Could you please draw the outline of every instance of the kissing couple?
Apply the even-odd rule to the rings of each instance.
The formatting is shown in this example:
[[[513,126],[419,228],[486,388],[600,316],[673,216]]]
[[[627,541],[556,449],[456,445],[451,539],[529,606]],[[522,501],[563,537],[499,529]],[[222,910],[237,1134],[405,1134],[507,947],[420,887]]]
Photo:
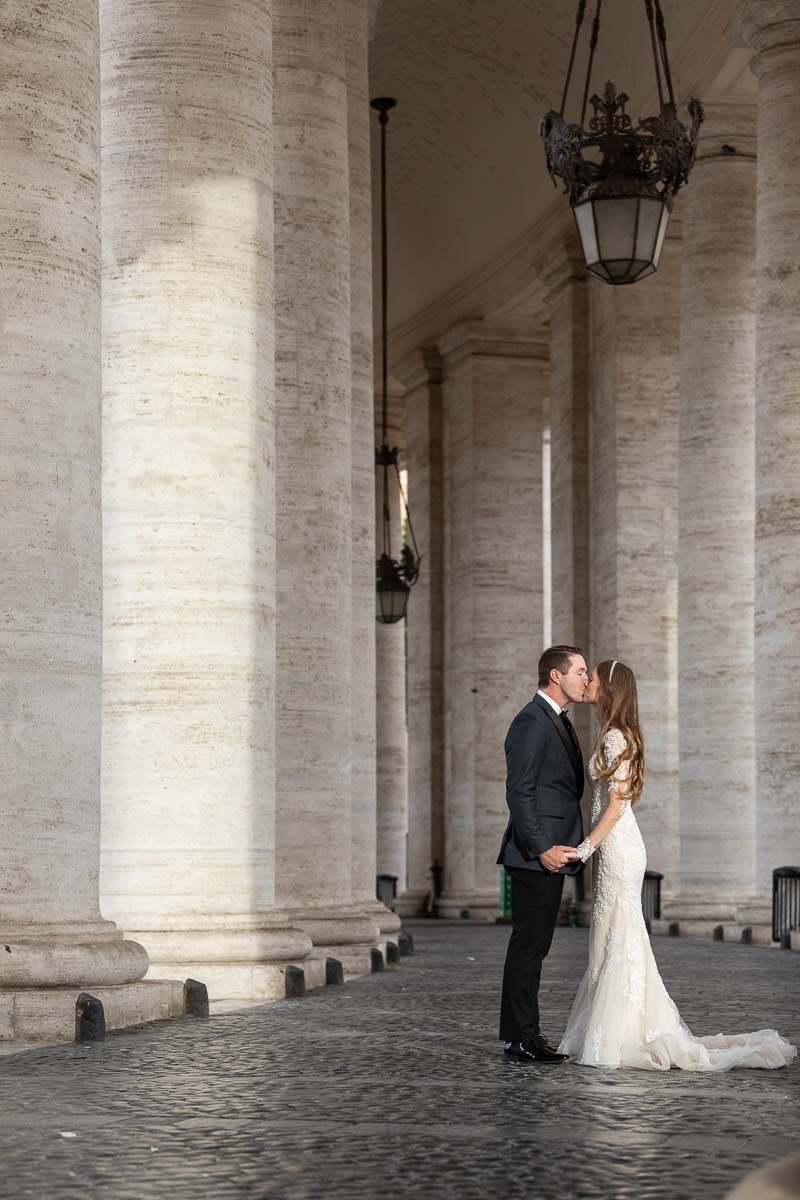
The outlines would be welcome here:
[[[499,1035],[507,1057],[515,1062],[556,1064],[571,1060],[584,1066],[657,1070],[725,1071],[735,1067],[777,1068],[790,1064],[797,1050],[773,1029],[733,1035],[693,1036],[667,992],[656,965],[642,911],[641,894],[647,854],[635,814],[644,784],[645,760],[635,677],[630,667],[616,660],[600,661],[590,675],[580,648],[556,645],[544,651],[538,663],[538,693],[513,719],[505,741],[507,772],[506,796],[510,815],[498,858],[511,878],[513,924],[504,968]],[[558,1049],[549,1044],[540,1029],[538,995],[543,962],[550,949],[566,875],[579,875],[589,857],[595,855],[589,958]],[[600,730],[588,769],[591,786],[591,831],[585,838],[580,804],[584,788],[584,765],[579,741],[566,709],[568,704],[592,703]]]

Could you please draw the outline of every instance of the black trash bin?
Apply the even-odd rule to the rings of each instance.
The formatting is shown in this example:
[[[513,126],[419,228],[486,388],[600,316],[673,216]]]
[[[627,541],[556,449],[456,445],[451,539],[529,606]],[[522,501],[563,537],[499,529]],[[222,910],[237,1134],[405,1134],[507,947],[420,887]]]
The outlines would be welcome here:
[[[397,883],[398,877],[386,874],[378,874],[376,890],[378,900],[382,902],[386,907],[393,911],[395,910]]]
[[[800,867],[787,866],[773,869],[772,940],[780,942],[784,934],[800,929]]]

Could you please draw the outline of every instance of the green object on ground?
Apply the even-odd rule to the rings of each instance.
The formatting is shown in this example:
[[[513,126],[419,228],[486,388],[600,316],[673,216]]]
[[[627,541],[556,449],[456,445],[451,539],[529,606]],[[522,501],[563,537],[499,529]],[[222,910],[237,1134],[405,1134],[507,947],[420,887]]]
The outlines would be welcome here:
[[[512,913],[511,892],[511,879],[504,867],[500,867],[500,913],[501,917],[511,917]]]

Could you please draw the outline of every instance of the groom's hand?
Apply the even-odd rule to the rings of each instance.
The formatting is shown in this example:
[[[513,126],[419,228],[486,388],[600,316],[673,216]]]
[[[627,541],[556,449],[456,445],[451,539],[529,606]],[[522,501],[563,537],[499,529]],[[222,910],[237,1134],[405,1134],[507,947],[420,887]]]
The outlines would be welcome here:
[[[572,861],[569,856],[574,847],[560,846],[554,846],[539,856],[541,862],[549,872],[554,873]]]

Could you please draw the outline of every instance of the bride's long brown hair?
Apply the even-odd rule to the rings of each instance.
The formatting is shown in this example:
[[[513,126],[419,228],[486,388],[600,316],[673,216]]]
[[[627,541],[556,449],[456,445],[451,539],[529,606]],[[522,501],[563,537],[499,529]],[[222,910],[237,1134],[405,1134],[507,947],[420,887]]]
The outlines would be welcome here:
[[[598,706],[601,716],[596,767],[599,778],[610,778],[622,761],[630,763],[628,786],[631,803],[635,803],[641,794],[644,780],[644,744],[639,720],[637,687],[635,677],[631,669],[620,661],[606,660],[596,665],[596,672],[599,684],[598,697]],[[611,728],[619,729],[626,739],[626,749],[610,763],[605,760],[604,737]]]

